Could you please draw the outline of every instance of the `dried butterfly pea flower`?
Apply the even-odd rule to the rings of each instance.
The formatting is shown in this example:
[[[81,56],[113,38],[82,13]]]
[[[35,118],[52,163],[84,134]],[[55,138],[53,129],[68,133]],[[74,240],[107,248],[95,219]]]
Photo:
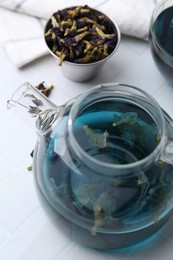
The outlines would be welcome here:
[[[35,86],[35,88],[36,88],[42,92],[40,93],[42,93],[46,96],[48,97],[54,87],[55,86],[51,85],[47,87],[46,88],[44,84],[46,83],[44,81]]]
[[[59,65],[63,65],[62,64],[66,57],[66,53],[65,49],[61,49],[63,50],[60,52],[56,51],[56,53],[59,57],[60,58],[59,63]]]
[[[65,20],[67,21],[62,21],[61,24],[62,27],[67,28],[65,27],[70,27],[74,26],[73,23],[74,22],[70,19]]]
[[[45,35],[45,39],[48,46],[53,53],[59,57],[59,65],[63,65],[62,64],[64,60],[76,63],[91,63],[103,59],[109,55],[114,49],[117,43],[117,34],[113,22],[107,17],[99,12],[92,9],[86,5],[84,7],[80,6],[69,8],[64,9],[53,14],[46,28]]]
[[[28,172],[29,171],[32,171],[32,165],[31,165],[27,167]]]
[[[108,38],[108,39],[112,39],[114,36],[114,34],[105,34],[98,26],[94,26],[95,29],[99,36],[103,39]]]
[[[50,94],[53,88],[54,88],[53,85],[51,85],[46,88],[42,90],[42,93],[46,96],[48,97]]]
[[[32,117],[34,117],[42,111],[38,106],[29,106],[30,109],[27,111],[34,116]]]
[[[45,82],[44,81],[35,86],[35,88],[39,89],[37,90],[42,90],[46,88],[44,85]]]
[[[89,35],[89,32],[87,31],[84,32],[75,36],[74,38],[76,42],[76,43],[80,41],[88,35]]]
[[[86,53],[93,48],[93,46],[89,41],[85,40],[83,41],[85,45],[84,51],[84,55]]]
[[[54,16],[51,17],[52,27],[55,28],[53,27],[58,28],[60,27],[60,24],[59,24]]]
[[[85,7],[83,9],[82,6],[77,6],[76,8],[72,10],[69,10],[67,11],[69,15],[70,14],[72,18],[74,18],[78,15],[82,14],[86,14],[87,12],[87,15],[90,11],[87,6],[83,6]]]
[[[53,32],[52,28],[50,28],[45,34],[46,38],[48,36],[51,36]]]

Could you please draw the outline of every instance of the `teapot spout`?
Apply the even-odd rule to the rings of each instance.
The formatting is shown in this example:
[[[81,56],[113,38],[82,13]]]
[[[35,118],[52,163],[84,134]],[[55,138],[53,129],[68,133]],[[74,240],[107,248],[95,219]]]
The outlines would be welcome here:
[[[40,110],[45,110],[48,108],[56,109],[58,107],[48,99],[37,87],[33,87],[29,82],[26,82],[16,89],[12,96],[7,102],[7,108],[9,108],[19,105],[29,110],[27,111],[34,116],[40,112]]]
[[[33,87],[30,83],[26,82],[27,83],[22,84],[13,94],[11,98],[7,101],[7,109],[14,108],[17,110],[18,114],[22,115],[23,119],[28,121],[27,122],[32,126],[34,121],[34,127],[35,125],[38,132],[39,133],[44,133],[48,131],[49,130],[60,115],[62,111],[62,107],[58,106],[57,106],[46,97],[40,90],[35,87]]]

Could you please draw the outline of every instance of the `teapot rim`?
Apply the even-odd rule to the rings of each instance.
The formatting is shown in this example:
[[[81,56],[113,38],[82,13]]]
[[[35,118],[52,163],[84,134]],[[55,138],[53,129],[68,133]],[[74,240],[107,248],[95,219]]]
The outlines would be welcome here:
[[[95,86],[84,93],[77,98],[72,107],[69,114],[68,124],[68,128],[70,144],[75,153],[79,159],[85,162],[93,168],[95,165],[95,168],[99,169],[99,173],[105,174],[105,170],[109,170],[110,176],[114,175],[115,176],[120,174],[127,174],[133,170],[133,173],[141,171],[149,167],[149,165],[159,159],[165,148],[167,142],[166,129],[166,125],[165,121],[164,112],[160,106],[154,98],[149,94],[143,90],[138,87],[126,84],[120,83],[106,83],[104,84],[100,84]],[[139,92],[145,96],[156,106],[159,116],[161,123],[160,139],[158,143],[152,152],[148,155],[142,159],[137,161],[125,164],[117,164],[107,163],[94,158],[84,151],[82,147],[80,146],[73,133],[72,127],[76,112],[76,109],[78,109],[80,103],[84,101],[88,95],[104,87],[106,88],[110,87],[119,88],[123,87],[134,90]],[[108,173],[106,171],[106,176]]]

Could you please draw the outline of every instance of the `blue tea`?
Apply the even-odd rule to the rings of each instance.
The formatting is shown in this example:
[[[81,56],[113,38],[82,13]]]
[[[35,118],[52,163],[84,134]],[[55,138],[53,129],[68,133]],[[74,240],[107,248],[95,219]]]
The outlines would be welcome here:
[[[155,21],[154,20],[153,28],[150,29],[150,37],[151,49],[154,60],[161,73],[171,82],[172,82],[173,76],[173,7],[169,7],[159,14]]]
[[[60,230],[64,226],[60,223],[65,223],[66,228],[65,230],[71,234],[72,238],[87,246],[102,249],[113,249],[140,242],[154,233],[155,233],[159,226],[163,224],[164,218],[169,210],[168,204],[170,203],[173,185],[173,180],[172,176],[173,172],[172,166],[162,161],[155,162],[148,168],[144,171],[140,170],[129,175],[115,176],[109,174],[109,169],[100,175],[97,168],[91,169],[89,165],[81,162],[73,151],[68,145],[68,134],[67,129],[68,111],[51,135],[46,141],[44,157],[38,159],[43,161],[43,173],[38,175],[40,179],[36,181],[39,193],[44,206],[52,215]],[[115,165],[128,165],[144,159],[151,154],[158,144],[160,140],[159,132],[155,122],[151,116],[143,109],[133,104],[123,101],[115,102],[110,100],[106,101],[96,102],[85,109],[78,115],[73,123],[73,133],[76,139],[87,155],[98,161],[108,164]],[[129,233],[131,233],[130,242],[129,241]],[[119,235],[117,240],[116,232]]]
[[[155,35],[157,40],[163,49],[171,55],[173,55],[173,7],[169,7],[159,14],[159,15],[154,23]]]

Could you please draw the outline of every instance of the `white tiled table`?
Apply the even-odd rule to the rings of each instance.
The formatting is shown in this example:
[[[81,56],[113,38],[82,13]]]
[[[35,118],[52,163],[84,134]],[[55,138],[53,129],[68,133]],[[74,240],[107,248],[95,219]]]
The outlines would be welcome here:
[[[12,65],[2,48],[0,48],[0,260],[41,260],[76,259],[87,260],[106,259],[157,260],[173,260],[173,223],[170,223],[167,229],[164,233],[159,234],[160,239],[156,245],[148,243],[144,248],[144,245],[138,247],[134,250],[130,249],[120,253],[110,254],[104,254],[78,245],[62,234],[55,228],[43,211],[37,198],[32,178],[32,172],[27,171],[27,166],[33,163],[29,153],[33,150],[36,140],[36,135],[34,131],[27,122],[27,120],[23,120],[17,114],[10,112],[6,109],[6,102],[17,87],[29,80],[34,86],[44,80],[48,84],[52,84],[56,87],[51,94],[50,99],[59,105],[97,84],[108,82],[118,82],[135,85],[145,90],[152,95],[167,112],[173,118],[173,86],[168,85],[157,70],[152,60],[148,43],[133,38],[122,37],[122,41],[116,54],[108,62],[97,77],[92,81],[81,84],[70,81],[63,76],[55,61],[52,57],[47,56],[36,61],[19,70]]]

